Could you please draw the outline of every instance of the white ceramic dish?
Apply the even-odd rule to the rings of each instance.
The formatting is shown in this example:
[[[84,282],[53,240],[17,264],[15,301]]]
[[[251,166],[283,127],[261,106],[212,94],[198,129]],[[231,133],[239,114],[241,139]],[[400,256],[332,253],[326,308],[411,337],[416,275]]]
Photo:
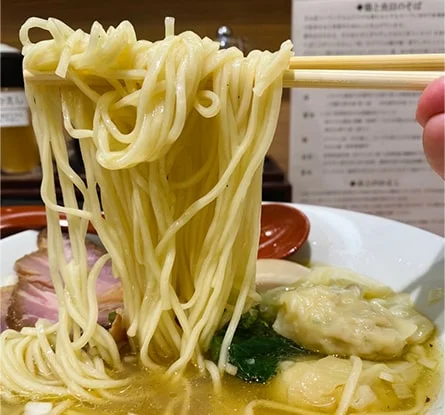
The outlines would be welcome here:
[[[439,236],[401,223],[369,215],[337,209],[297,204],[295,206],[303,211],[312,223],[308,241],[304,247],[293,257],[298,260],[324,263],[348,268],[388,285],[397,291],[410,292],[419,310],[431,318],[437,324],[443,345],[445,343],[444,326],[444,301],[443,297],[432,305],[429,301],[430,290],[444,290],[444,257],[445,239]],[[25,231],[0,241],[1,257],[1,286],[11,282],[14,260],[36,249],[36,231]],[[432,415],[443,414],[444,406],[443,392],[428,413]]]

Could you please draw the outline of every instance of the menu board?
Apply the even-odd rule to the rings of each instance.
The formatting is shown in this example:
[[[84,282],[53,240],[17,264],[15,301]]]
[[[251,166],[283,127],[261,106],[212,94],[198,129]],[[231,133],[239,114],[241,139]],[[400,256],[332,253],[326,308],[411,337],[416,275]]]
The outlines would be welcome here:
[[[415,122],[415,110],[421,92],[330,89],[292,89],[289,176],[293,189],[293,202],[330,206],[365,212],[401,221],[443,235],[444,231],[444,181],[430,169],[423,152],[421,127]],[[293,0],[292,35],[296,55],[334,55],[444,53],[444,0],[403,1],[379,0]]]

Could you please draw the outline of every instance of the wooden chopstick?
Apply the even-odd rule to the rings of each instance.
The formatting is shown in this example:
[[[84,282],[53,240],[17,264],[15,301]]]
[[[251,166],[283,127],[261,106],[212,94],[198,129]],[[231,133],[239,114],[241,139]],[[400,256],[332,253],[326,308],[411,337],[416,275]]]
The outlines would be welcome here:
[[[445,72],[415,71],[371,71],[349,70],[289,70],[284,72],[283,86],[293,88],[337,88],[360,89],[414,90],[424,90],[429,83],[442,76],[445,76]]]
[[[27,70],[23,70],[23,77],[26,82],[33,82],[56,86],[61,85],[59,86],[68,85],[73,85],[73,81],[69,79],[60,77],[53,72],[35,71]],[[103,79],[95,77],[90,79],[93,85],[100,84],[105,85],[106,81]]]
[[[441,76],[445,76],[445,72],[433,71],[390,71],[332,70],[299,70],[285,70],[283,78],[283,87],[290,88],[334,88],[367,89],[408,90],[422,90],[430,83]],[[69,79],[60,78],[53,73],[47,72],[33,72],[25,70],[24,77],[27,82],[37,82],[55,86],[71,85],[74,83]],[[84,79],[89,85],[98,86],[107,86],[111,85],[105,79],[93,76],[88,79]]]
[[[427,71],[445,71],[445,54],[403,54],[401,55],[373,55],[329,56],[295,56],[290,58],[290,62],[289,69],[322,69],[363,70],[370,70]]]

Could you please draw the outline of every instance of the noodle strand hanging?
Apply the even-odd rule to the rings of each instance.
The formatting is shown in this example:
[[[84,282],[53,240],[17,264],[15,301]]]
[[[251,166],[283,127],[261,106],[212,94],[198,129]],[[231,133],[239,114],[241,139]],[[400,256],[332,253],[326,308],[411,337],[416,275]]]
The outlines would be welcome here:
[[[263,161],[274,134],[280,106],[283,72],[288,66],[292,45],[286,41],[276,54],[253,52],[245,58],[238,49],[219,50],[217,43],[188,31],[174,36],[172,19],[166,19],[166,37],[158,42],[138,41],[129,21],[106,30],[95,22],[89,34],[70,28],[59,20],[30,18],[20,31],[26,71],[51,71],[73,83],[62,86],[28,82],[26,88],[41,157],[43,176],[41,192],[46,208],[48,223],[48,250],[52,278],[59,306],[59,320],[55,325],[40,320],[34,329],[19,333],[8,329],[0,337],[1,355],[14,353],[14,357],[1,362],[3,395],[11,399],[18,397],[74,397],[93,404],[111,396],[107,391],[124,387],[129,380],[118,375],[122,368],[118,347],[111,334],[97,323],[98,307],[95,292],[96,281],[102,267],[111,260],[114,275],[121,280],[124,300],[123,320],[132,349],[143,365],[152,370],[167,368],[168,374],[182,374],[191,363],[209,371],[217,386],[227,361],[227,351],[240,317],[255,300],[254,280],[258,241]],[[89,224],[93,225],[107,252],[92,268],[88,268],[85,241]],[[217,367],[203,356],[222,321],[230,321]],[[70,165],[66,144],[66,133],[79,142],[87,178],[83,181]],[[65,258],[59,216],[66,213],[73,254],[71,259]],[[48,31],[50,40],[33,44],[27,35],[33,27]],[[63,204],[57,202],[54,175],[60,180]],[[80,207],[76,195],[79,191],[84,201]]]

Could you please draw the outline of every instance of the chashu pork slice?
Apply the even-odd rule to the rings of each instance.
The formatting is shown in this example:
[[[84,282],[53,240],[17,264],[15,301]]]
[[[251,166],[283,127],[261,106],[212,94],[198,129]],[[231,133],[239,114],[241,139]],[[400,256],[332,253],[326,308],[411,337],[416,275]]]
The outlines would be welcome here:
[[[42,231],[38,237],[38,244],[39,250],[21,258],[16,262],[15,267],[18,281],[12,293],[6,321],[9,327],[17,330],[27,326],[33,326],[40,317],[55,322],[58,318],[58,308],[57,297],[51,280],[46,238],[46,234]],[[96,285],[96,289],[99,312],[98,323],[104,326],[109,326],[108,314],[123,307],[123,295],[120,280],[115,278],[112,274],[111,264],[109,260],[101,270]],[[86,242],[89,269],[106,252],[91,242]],[[73,257],[69,240],[65,237],[64,244],[65,255],[68,261]]]
[[[15,284],[13,285],[2,286],[0,289],[0,313],[1,311],[0,320],[0,333],[8,328],[7,319],[8,309],[10,306],[12,296],[15,288]]]

